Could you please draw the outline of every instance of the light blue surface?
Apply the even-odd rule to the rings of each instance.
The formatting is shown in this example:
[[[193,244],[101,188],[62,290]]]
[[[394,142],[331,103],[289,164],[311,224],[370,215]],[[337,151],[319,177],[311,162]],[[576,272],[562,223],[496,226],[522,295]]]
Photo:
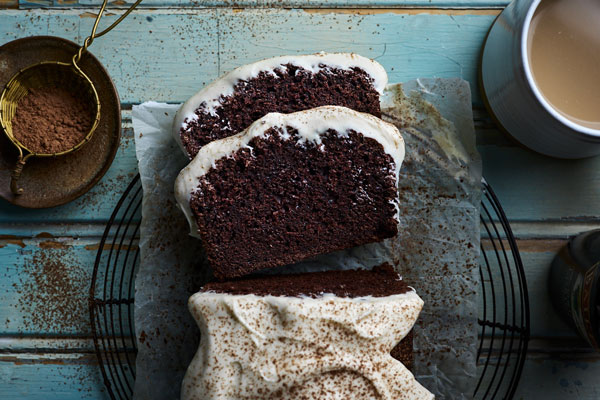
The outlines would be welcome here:
[[[91,50],[105,65],[115,82],[124,105],[124,138],[113,165],[99,185],[83,197],[67,205],[48,210],[23,210],[0,201],[0,394],[0,399],[103,399],[102,383],[92,350],[85,298],[100,236],[118,198],[137,170],[130,125],[130,104],[150,100],[179,103],[219,75],[239,65],[265,57],[297,52],[332,51],[353,51],[375,58],[385,66],[393,83],[419,77],[462,77],[470,82],[476,104],[480,102],[477,87],[477,63],[483,39],[497,12],[488,8],[506,5],[505,1],[416,0],[407,2],[381,0],[317,2],[287,0],[277,6],[334,7],[341,6],[354,8],[411,6],[422,7],[481,7],[485,10],[360,10],[297,10],[249,8],[270,3],[245,1],[235,5],[247,9],[211,8],[215,1],[190,3],[186,0],[145,0],[141,8],[109,35],[96,41]],[[519,239],[530,289],[533,342],[518,395],[526,399],[538,398],[559,399],[600,397],[597,379],[600,374],[600,358],[584,348],[549,307],[546,285],[548,263],[569,234],[600,226],[600,158],[573,162],[554,160],[539,156],[515,146],[498,132],[483,111],[475,112],[479,147],[484,163],[484,174],[495,189]],[[55,9],[0,11],[0,44],[29,35],[56,35],[81,42],[92,26],[95,0],[85,0],[75,3],[54,0],[47,2],[21,2],[22,7],[44,5]],[[26,289],[39,278],[45,260],[61,260],[66,272],[62,283],[73,290],[63,293],[74,302],[65,301],[69,316],[47,315],[46,321],[37,317],[42,306],[31,309],[48,294],[44,288],[37,297]],[[43,231],[55,237],[34,238]],[[117,16],[110,16],[101,23],[106,25]],[[74,347],[69,344],[72,339],[83,342]],[[38,344],[50,337],[48,344]]]
[[[196,0],[146,0],[138,7],[224,7],[249,7],[259,8],[263,7],[289,8],[293,7],[302,8],[329,8],[342,7],[346,8],[379,7],[422,7],[433,8],[437,7],[450,8],[493,8],[506,6],[510,0],[381,0],[312,0],[308,1],[296,0],[244,0],[238,1]],[[98,6],[102,4],[102,0],[84,0],[67,2],[59,0],[18,0],[20,8],[30,8],[49,7],[64,8]],[[122,9],[135,2],[134,1],[128,0],[119,5]]]

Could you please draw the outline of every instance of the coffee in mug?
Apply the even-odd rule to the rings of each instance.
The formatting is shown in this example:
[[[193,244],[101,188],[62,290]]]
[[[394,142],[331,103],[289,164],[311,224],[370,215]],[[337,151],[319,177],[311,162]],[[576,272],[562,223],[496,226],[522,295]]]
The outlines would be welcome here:
[[[600,155],[600,0],[513,0],[501,13],[493,24],[486,38],[481,58],[480,85],[483,101],[493,118],[506,133],[526,147],[549,156],[571,159]]]
[[[546,101],[560,114],[578,125],[594,129],[600,129],[600,0],[542,0],[535,11],[531,23],[527,40],[530,67],[536,86]]]

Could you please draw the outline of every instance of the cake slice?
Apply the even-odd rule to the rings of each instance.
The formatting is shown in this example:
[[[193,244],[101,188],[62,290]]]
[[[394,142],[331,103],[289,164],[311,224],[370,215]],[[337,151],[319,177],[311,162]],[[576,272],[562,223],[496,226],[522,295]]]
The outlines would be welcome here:
[[[396,127],[368,114],[359,113],[343,107],[328,106],[289,114],[271,113],[260,119],[240,134],[212,142],[203,147],[191,163],[180,172],[175,184],[176,197],[190,224],[191,234],[202,239],[215,276],[221,280],[245,275],[262,269],[294,263],[310,257],[385,239],[396,235],[398,219],[397,190],[399,170],[404,156],[404,143]]]
[[[189,299],[189,308],[201,331],[199,348],[186,373],[182,386],[182,400],[259,399],[286,400],[319,399],[387,400],[432,399],[433,395],[420,385],[402,362],[393,358],[390,352],[411,330],[424,304],[415,291],[403,282],[388,264],[371,270],[333,271],[292,275],[267,276],[207,285]]]
[[[358,55],[346,53],[318,53],[320,54],[276,57],[240,67],[225,75],[199,92],[187,101],[178,112],[174,121],[173,130],[174,137],[188,157],[193,158],[200,148],[211,141],[233,135],[245,129],[254,121],[271,112],[289,113],[325,105],[339,105],[380,117],[380,97],[387,83],[387,74],[381,65],[374,61]]]

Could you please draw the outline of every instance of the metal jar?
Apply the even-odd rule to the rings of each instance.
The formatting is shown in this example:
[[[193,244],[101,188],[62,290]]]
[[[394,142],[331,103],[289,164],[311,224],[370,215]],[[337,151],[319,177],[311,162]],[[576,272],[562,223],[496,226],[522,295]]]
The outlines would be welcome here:
[[[561,250],[552,262],[549,284],[550,296],[556,311],[565,322],[571,327],[596,350],[600,352],[600,230],[593,230],[579,235],[569,240],[568,244]]]

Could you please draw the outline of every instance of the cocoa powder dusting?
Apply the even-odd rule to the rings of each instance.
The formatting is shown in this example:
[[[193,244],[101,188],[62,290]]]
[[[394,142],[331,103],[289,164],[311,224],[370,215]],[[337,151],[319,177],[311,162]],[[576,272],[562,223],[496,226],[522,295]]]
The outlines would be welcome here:
[[[20,269],[20,279],[18,283],[13,284],[19,296],[17,307],[23,318],[23,326],[26,331],[47,332],[87,332],[89,328],[89,320],[87,312],[87,291],[89,287],[90,274],[77,261],[77,256],[69,249],[53,249],[47,250],[35,251],[32,257],[24,262]]]
[[[19,101],[15,115],[12,120],[13,136],[32,152],[47,154],[61,152],[71,149],[83,140],[92,126],[94,116],[94,109],[77,95],[63,88],[55,87],[45,87],[36,89],[30,89],[29,94]]]

